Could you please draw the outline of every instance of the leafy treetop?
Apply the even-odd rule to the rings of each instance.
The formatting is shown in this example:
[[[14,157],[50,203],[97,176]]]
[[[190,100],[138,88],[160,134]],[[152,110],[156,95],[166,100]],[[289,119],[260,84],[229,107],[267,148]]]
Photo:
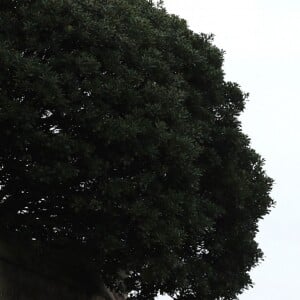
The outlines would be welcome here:
[[[126,285],[133,299],[153,299],[158,292],[167,293],[175,299],[186,300],[232,299],[251,283],[248,271],[263,257],[254,240],[257,229],[257,223],[268,211],[272,204],[269,194],[272,181],[264,174],[262,158],[249,146],[249,139],[242,133],[238,117],[244,107],[246,97],[237,84],[225,81],[222,68],[223,53],[212,44],[212,37],[195,33],[188,29],[185,21],[144,0],[6,0],[1,2],[0,19],[0,121],[2,147],[0,147],[0,210],[2,230],[56,245],[75,245],[82,247],[87,259],[94,262],[95,270],[109,287],[119,288],[117,280],[121,270],[126,273]]]

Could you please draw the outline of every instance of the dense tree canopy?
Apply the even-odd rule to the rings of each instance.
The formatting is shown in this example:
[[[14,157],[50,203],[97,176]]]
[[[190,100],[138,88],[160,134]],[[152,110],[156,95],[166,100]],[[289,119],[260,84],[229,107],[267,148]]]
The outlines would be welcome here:
[[[158,292],[167,293],[175,299],[201,300],[232,299],[251,283],[248,272],[263,256],[254,240],[258,220],[267,213],[272,204],[269,194],[272,181],[264,174],[262,158],[249,146],[249,139],[242,132],[238,117],[244,107],[246,97],[237,84],[225,81],[222,67],[223,53],[212,44],[212,37],[195,33],[188,29],[185,21],[146,0],[3,0],[0,11],[0,126],[1,130],[0,167],[1,200],[0,204],[1,230],[8,232],[18,232],[23,236],[48,243],[67,245],[72,243],[86,249],[86,258],[94,262],[106,285],[115,286],[121,270],[127,274],[126,285],[136,299],[153,299]]]

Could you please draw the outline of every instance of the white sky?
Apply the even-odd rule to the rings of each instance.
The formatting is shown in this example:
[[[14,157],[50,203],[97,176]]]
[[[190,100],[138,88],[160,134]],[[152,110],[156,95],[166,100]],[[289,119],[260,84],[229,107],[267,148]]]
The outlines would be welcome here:
[[[250,93],[250,98],[242,118],[244,132],[250,136],[253,146],[266,160],[265,170],[275,181],[272,195],[277,203],[276,207],[260,224],[260,230],[257,239],[265,255],[265,261],[251,272],[255,284],[254,288],[240,296],[239,300],[294,300],[299,299],[300,267],[300,237],[297,232],[300,227],[299,179],[297,176],[300,169],[300,143],[299,139],[300,121],[298,117],[300,109],[299,95],[300,47],[300,1],[290,0],[189,0],[165,0],[165,6],[170,13],[174,13],[186,19],[191,29],[196,32],[215,33],[215,44],[220,48],[226,51],[224,68],[227,80],[234,81],[240,84],[243,91]],[[157,299],[171,299],[165,296]]]

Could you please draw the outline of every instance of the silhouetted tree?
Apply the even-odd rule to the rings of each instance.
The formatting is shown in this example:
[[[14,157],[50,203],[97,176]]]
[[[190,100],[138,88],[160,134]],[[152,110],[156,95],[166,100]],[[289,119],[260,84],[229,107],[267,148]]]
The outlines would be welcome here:
[[[272,204],[269,194],[272,181],[264,174],[262,158],[249,146],[249,139],[242,133],[238,117],[244,106],[246,96],[235,83],[225,82],[222,68],[223,53],[212,44],[212,37],[195,33],[188,29],[185,21],[144,0],[3,0],[0,5],[0,123],[1,129],[0,170],[1,197],[0,212],[2,230],[48,243],[75,244],[87,249],[87,259],[94,261],[106,285],[116,288],[120,269],[127,274],[126,284],[134,299],[153,299],[158,292],[167,293],[175,299],[232,299],[251,283],[248,272],[262,256],[254,240],[258,220],[267,213]]]

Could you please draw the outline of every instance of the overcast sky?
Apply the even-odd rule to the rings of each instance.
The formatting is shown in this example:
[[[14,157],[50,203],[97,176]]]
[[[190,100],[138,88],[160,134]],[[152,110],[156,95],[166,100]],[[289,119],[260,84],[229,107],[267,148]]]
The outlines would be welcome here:
[[[297,231],[300,227],[299,178],[300,163],[299,116],[300,103],[299,99],[300,75],[300,1],[290,0],[204,0],[165,0],[165,5],[168,11],[176,14],[187,20],[190,27],[194,32],[215,33],[215,44],[220,48],[226,51],[224,68],[227,80],[239,83],[243,91],[251,93],[245,112],[241,118],[244,132],[249,135],[252,141],[252,145],[266,160],[265,170],[275,181],[272,196],[277,203],[276,207],[260,224],[260,230],[257,240],[265,254],[265,261],[251,272],[251,276],[255,284],[254,288],[240,296],[239,300],[294,300],[299,299],[300,264],[300,237]],[[157,299],[170,299],[164,296]]]

